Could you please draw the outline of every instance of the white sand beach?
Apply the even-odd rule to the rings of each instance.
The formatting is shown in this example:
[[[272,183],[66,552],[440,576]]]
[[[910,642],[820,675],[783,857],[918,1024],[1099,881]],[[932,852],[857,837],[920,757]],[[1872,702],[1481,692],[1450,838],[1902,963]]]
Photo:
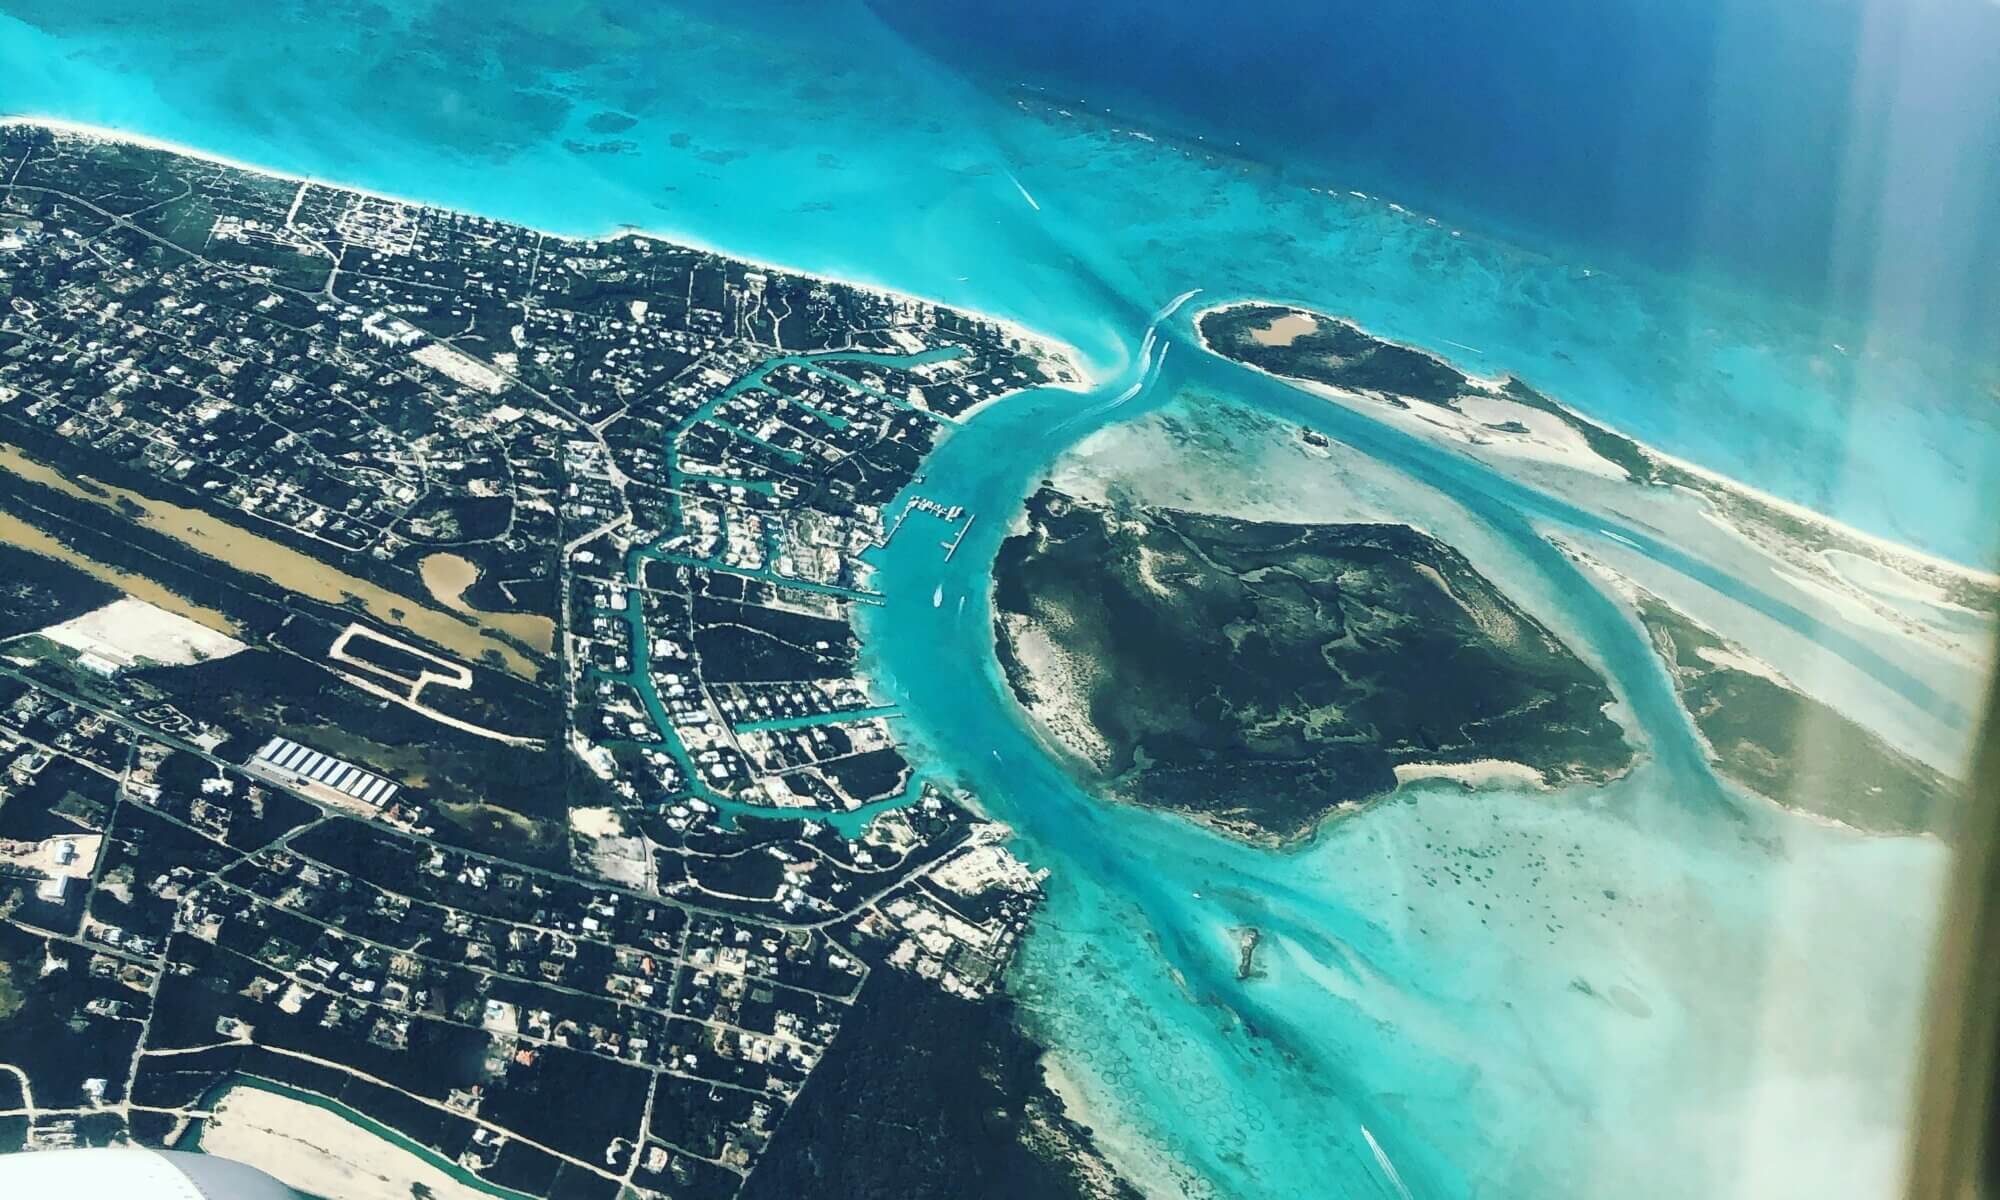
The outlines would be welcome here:
[[[723,256],[772,273],[787,274],[870,292],[910,304],[956,311],[988,323],[1050,360],[1065,364],[1077,377],[1067,385],[1083,391],[1096,385],[1088,360],[1074,346],[1029,329],[1020,322],[874,283],[770,261],[719,246],[680,231],[656,231],[629,225],[594,236],[538,231],[550,236],[582,241],[609,241],[627,238],[649,238],[691,250]],[[448,206],[239,160],[173,141],[77,121],[26,114],[0,116],[0,127],[34,127],[65,135],[156,150],[275,179],[319,185],[398,204],[458,212]]]
[[[307,1194],[345,1200],[409,1200],[420,1184],[434,1200],[491,1200],[494,1194],[462,1183],[435,1165],[316,1105],[256,1088],[236,1086],[222,1095],[202,1131],[201,1150],[246,1163]]]
[[[1624,472],[1589,449],[1575,430],[1552,415],[1499,399],[1473,398],[1478,408],[1472,420],[1456,419],[1447,411],[1417,415],[1382,404],[1365,395],[1297,379],[1243,364],[1275,379],[1364,411],[1376,418],[1465,443],[1471,450],[1497,451],[1567,466],[1593,474],[1624,478]],[[1856,528],[1807,506],[1784,499],[1729,476],[1650,446],[1597,418],[1576,416],[1631,442],[1652,459],[1698,478],[1702,483],[1821,529],[1829,536],[1867,548],[1907,577],[1916,569],[1915,586],[1924,586],[1921,575],[1931,570],[1984,587],[2000,588],[2000,574],[1964,564]],[[1252,304],[1294,307],[1280,300],[1243,299],[1209,305],[1192,317],[1199,342],[1209,353],[1219,353],[1200,332],[1201,319],[1213,313]],[[1433,350],[1381,338],[1356,324],[1357,329],[1388,344],[1422,353],[1468,375],[1476,385],[1491,391],[1505,381],[1477,377]],[[1530,434],[1496,438],[1487,423],[1503,424],[1511,419],[1527,427]],[[1560,436],[1548,427],[1551,422],[1562,427]],[[1333,314],[1320,314],[1334,320],[1349,320]],[[1538,420],[1531,422],[1521,412],[1532,413]]]
[[[1504,786],[1542,789],[1546,787],[1540,772],[1526,764],[1515,761],[1498,759],[1483,759],[1464,763],[1412,763],[1395,766],[1393,770],[1399,787],[1423,780],[1441,779],[1454,781],[1466,787],[1475,789]]]

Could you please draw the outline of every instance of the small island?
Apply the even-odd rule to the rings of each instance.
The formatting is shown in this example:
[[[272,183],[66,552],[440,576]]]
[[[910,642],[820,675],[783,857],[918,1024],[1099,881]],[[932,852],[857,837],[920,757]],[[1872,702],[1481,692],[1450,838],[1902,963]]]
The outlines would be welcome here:
[[[1209,308],[1194,318],[1200,344],[1210,353],[1290,383],[1321,397],[1387,419],[1420,436],[1464,449],[1489,463],[1534,471],[1586,507],[1600,507],[1608,493],[1590,487],[1607,483],[1696,499],[1712,520],[1781,562],[1785,570],[1899,625],[1910,625],[1897,605],[1840,565],[1858,563],[1868,578],[1888,580],[1891,589],[1982,618],[2000,611],[2000,578],[1885,542],[1651,447],[1590,418],[1515,377],[1485,378],[1466,373],[1432,352],[1380,338],[1349,320],[1281,303],[1240,301]]]
[[[1601,459],[1607,471],[1641,483],[1668,482],[1663,464],[1635,441],[1587,419],[1514,378],[1496,381],[1473,378],[1431,353],[1378,338],[1349,321],[1282,305],[1246,303],[1209,310],[1196,323],[1204,345],[1214,353],[1274,375],[1344,392],[1370,395],[1398,409],[1420,404],[1452,413],[1470,440],[1494,443],[1516,440],[1543,446],[1572,446],[1584,460]]]
[[[1246,926],[1238,931],[1239,949],[1236,977],[1240,983],[1262,975],[1261,969],[1257,967],[1255,959],[1256,951],[1262,940],[1262,931],[1255,926]]]
[[[1890,746],[1883,739],[1825,703],[1801,692],[1769,665],[1647,592],[1636,592],[1636,612],[1665,663],[1683,703],[1708,746],[1719,774],[1776,803],[1869,832],[1950,834],[1955,819],[1959,786],[1935,769]]]
[[[1606,781],[1629,767],[1633,751],[1605,710],[1614,697],[1602,677],[1443,543],[1409,525],[1258,522],[1164,508],[1094,504],[1045,486],[1028,501],[1025,529],[1003,543],[996,568],[995,605],[999,657],[1016,697],[1096,789],[1139,804],[1179,811],[1240,836],[1281,843],[1310,833],[1327,815],[1387,795],[1407,775],[1443,774],[1557,783]]]

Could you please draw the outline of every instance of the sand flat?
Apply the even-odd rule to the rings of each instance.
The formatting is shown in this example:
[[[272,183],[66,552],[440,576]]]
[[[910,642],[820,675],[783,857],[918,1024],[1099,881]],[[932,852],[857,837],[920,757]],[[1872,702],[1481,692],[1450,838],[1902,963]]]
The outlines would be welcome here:
[[[1311,316],[1302,312],[1294,311],[1273,319],[1268,325],[1251,331],[1251,338],[1261,345],[1273,347],[1289,346],[1299,338],[1315,332],[1318,328],[1318,322]]]
[[[1405,763],[1392,768],[1399,786],[1423,779],[1449,779],[1468,787],[1519,786],[1538,788],[1545,786],[1541,773],[1533,767],[1516,761],[1497,759],[1483,759],[1460,763]]]
[[[223,1094],[201,1132],[201,1150],[252,1165],[286,1184],[312,1195],[352,1200],[408,1200],[414,1194],[426,1194],[438,1200],[490,1200],[497,1194],[466,1185],[423,1157],[376,1136],[336,1114],[311,1103],[256,1088],[238,1086]]]
[[[40,631],[50,641],[124,665],[141,661],[166,666],[190,665],[235,654],[245,648],[243,643],[211,629],[201,623],[129,595],[110,604]]]

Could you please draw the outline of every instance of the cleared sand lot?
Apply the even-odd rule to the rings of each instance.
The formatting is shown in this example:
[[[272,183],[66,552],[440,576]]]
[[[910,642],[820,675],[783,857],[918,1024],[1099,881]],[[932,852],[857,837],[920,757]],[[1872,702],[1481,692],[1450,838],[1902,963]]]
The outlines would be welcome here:
[[[223,1094],[201,1132],[200,1150],[249,1164],[310,1195],[349,1200],[409,1200],[414,1195],[428,1195],[438,1200],[485,1200],[512,1194],[469,1186],[430,1161],[319,1106],[254,1087],[237,1086]]]
[[[49,640],[122,667],[140,664],[185,666],[231,655],[245,648],[243,643],[197,622],[130,596],[39,632]]]

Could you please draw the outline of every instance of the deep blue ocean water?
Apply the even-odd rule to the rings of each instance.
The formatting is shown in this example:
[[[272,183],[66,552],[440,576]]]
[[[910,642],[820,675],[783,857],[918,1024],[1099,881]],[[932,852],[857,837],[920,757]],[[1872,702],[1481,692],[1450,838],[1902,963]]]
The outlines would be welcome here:
[[[1229,7],[1119,0],[1077,6],[1052,0],[978,0],[946,6],[912,0],[873,0],[871,8],[930,53],[991,83],[1023,81],[1230,145],[1301,180],[1326,171],[1452,219],[1515,232],[1522,242],[1679,271],[1710,270],[1822,309],[1874,315],[1972,351],[1990,350],[2000,286],[2000,7],[1980,0],[1704,0],[1666,5],[1636,0],[1546,0],[1528,5],[1456,0],[1393,4],[1289,0]],[[1918,249],[1923,275],[1899,273],[1899,257]],[[1885,290],[1913,311],[1879,311]]]
[[[800,266],[826,268],[1021,317],[1114,361],[1148,309],[1188,287],[1307,300],[1494,372],[1509,371],[1653,442],[1895,538],[1968,560],[1990,559],[2000,370],[1994,364],[2000,180],[2000,8],[1985,0],[1712,0],[1682,5],[1264,5],[1225,14],[1192,5],[957,5],[568,3],[507,8],[456,0],[233,3],[13,0],[0,18],[0,109],[96,120],[283,167],[580,233],[639,223]],[[1020,79],[1129,113],[1153,132],[1243,142],[1248,161],[1210,160],[1079,120],[1042,121],[1009,104],[1008,85]]]
[[[1905,542],[1974,562],[1992,557],[2000,479],[2000,353],[1992,337],[2000,266],[2000,8],[1981,0],[1708,0],[1679,5],[1265,4],[1241,12],[1107,0],[1081,13],[1049,3],[561,4],[0,1],[0,109],[102,123],[285,169],[585,236],[631,224],[1012,316],[1076,344],[1108,383],[1096,396],[1045,392],[992,408],[941,447],[925,489],[988,515],[947,569],[918,541],[898,542],[879,564],[890,604],[866,615],[869,652],[932,767],[973,787],[1052,874],[1050,902],[1014,978],[1031,1020],[1084,1091],[1120,1164],[1161,1194],[1268,1196],[1876,1195],[1890,1191],[1939,848],[1721,811],[1646,646],[1521,520],[1566,518],[1464,463],[1200,355],[1176,320],[1174,353],[1156,384],[1115,417],[1216,395],[1310,424],[1462,505],[1514,549],[1521,584],[1559,604],[1629,697],[1655,765],[1605,792],[1523,796],[1417,789],[1291,854],[1249,849],[1166,817],[1091,802],[1038,749],[994,680],[984,582],[1007,510],[1127,381],[1152,312],[1181,292],[1296,299],[1536,386],[1662,447]],[[1233,926],[1266,929],[1269,978],[1235,982]],[[1922,692],[1895,664],[1828,639],[1885,689]]]

